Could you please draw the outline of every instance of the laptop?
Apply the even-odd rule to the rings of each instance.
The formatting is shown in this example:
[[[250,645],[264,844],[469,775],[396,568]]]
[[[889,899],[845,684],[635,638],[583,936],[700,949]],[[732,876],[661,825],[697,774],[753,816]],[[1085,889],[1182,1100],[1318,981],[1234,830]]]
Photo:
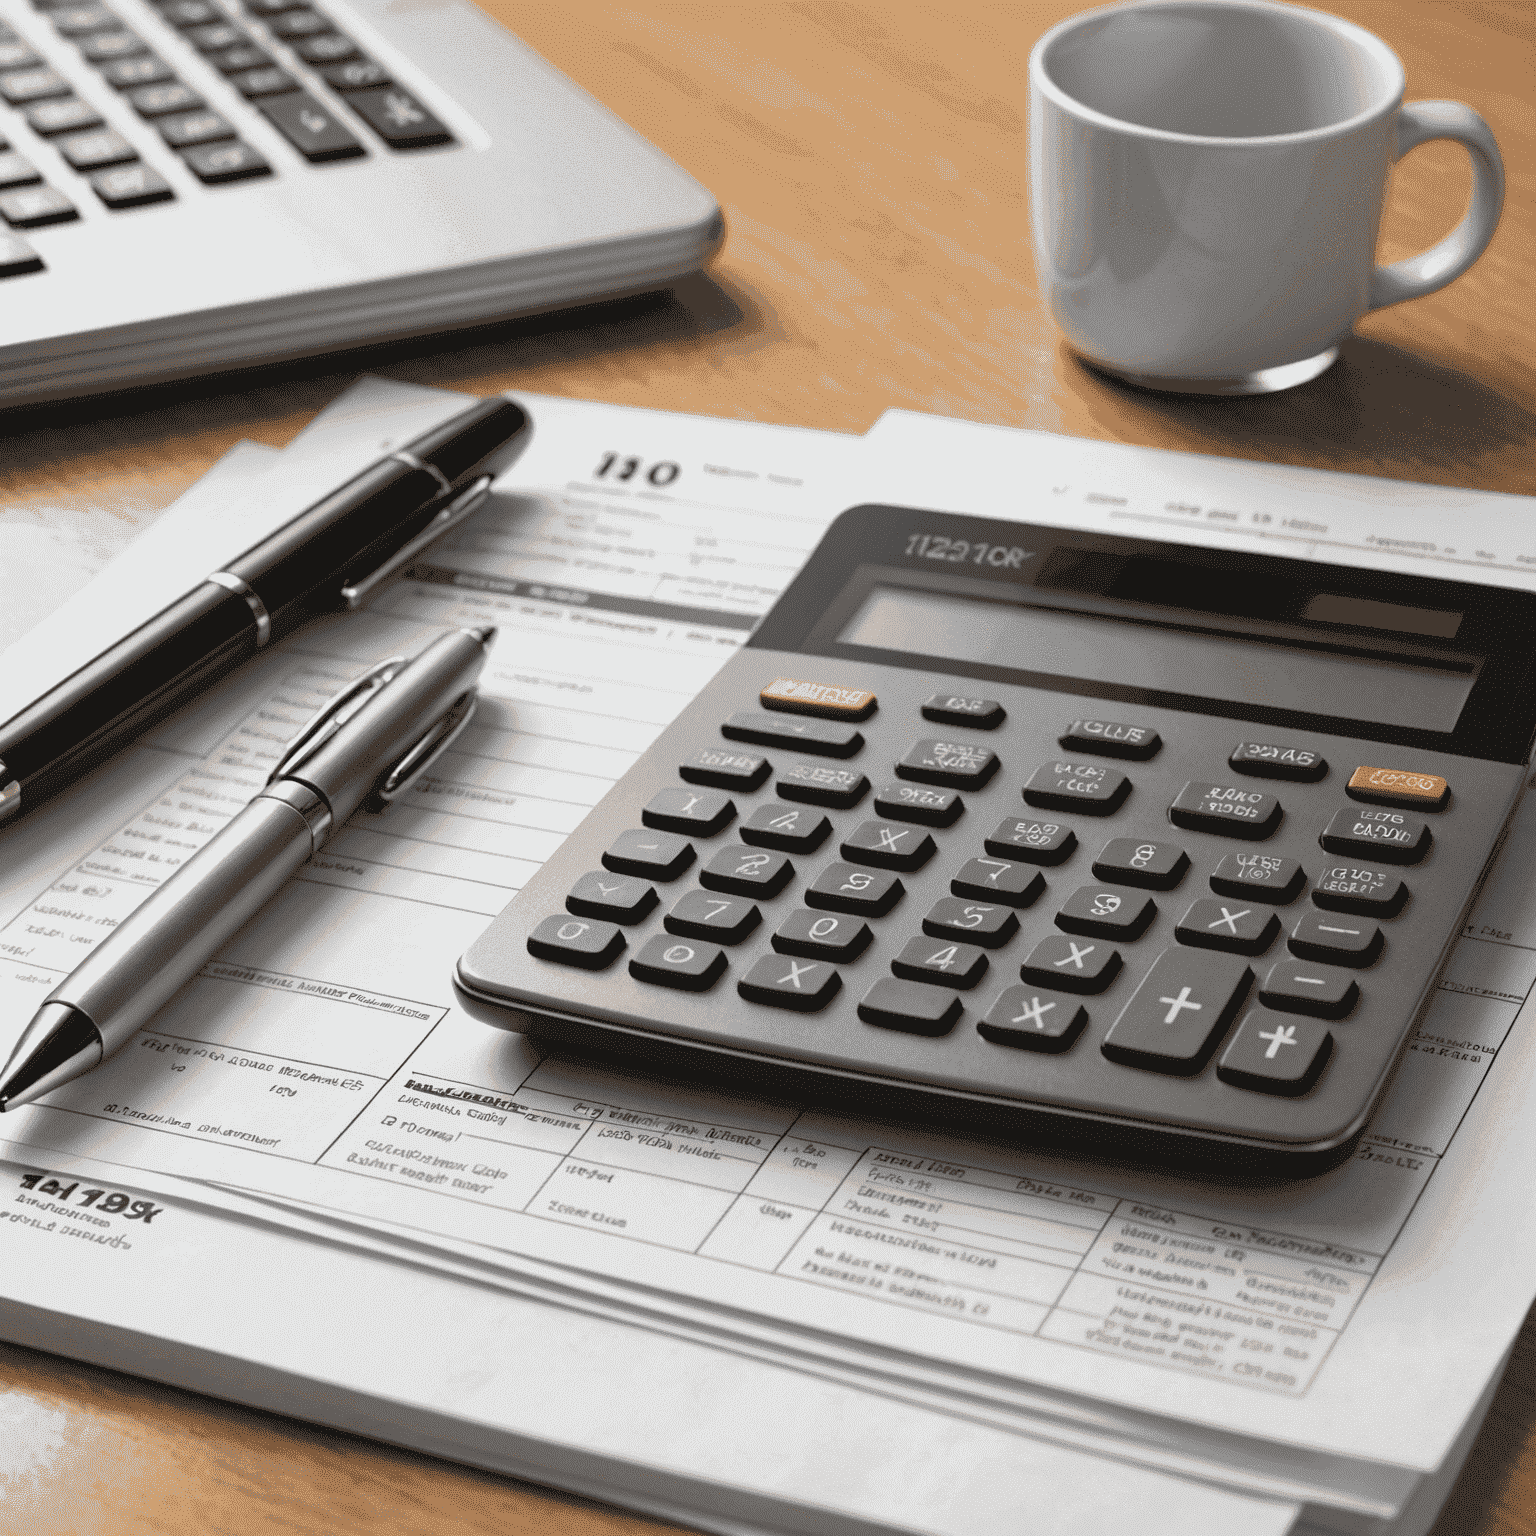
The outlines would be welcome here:
[[[716,199],[658,150],[468,1],[460,0],[0,0],[0,408],[35,404],[481,323],[664,287],[703,266],[724,237]]]

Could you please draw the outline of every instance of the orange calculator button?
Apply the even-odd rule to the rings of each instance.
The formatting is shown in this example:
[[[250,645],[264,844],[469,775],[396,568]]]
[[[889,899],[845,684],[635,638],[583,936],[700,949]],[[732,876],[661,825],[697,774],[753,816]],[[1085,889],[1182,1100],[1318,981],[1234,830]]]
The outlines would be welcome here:
[[[1424,810],[1439,810],[1443,808],[1449,795],[1448,781],[1442,776],[1400,769],[1360,766],[1355,769],[1345,788],[1352,798],[1379,804]]]
[[[874,712],[877,702],[876,695],[868,690],[781,677],[776,679],[763,688],[760,694],[760,703],[766,709],[851,721],[863,721]]]

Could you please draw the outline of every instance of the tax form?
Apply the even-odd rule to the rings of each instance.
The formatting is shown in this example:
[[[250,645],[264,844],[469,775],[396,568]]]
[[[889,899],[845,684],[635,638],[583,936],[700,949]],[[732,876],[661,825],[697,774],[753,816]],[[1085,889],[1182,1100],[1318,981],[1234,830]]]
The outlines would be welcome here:
[[[1530,1243],[1505,1216],[1535,1169],[1512,1129],[1530,1090],[1530,1053],[1515,1020],[1536,976],[1536,907],[1523,884],[1536,827],[1523,819],[1436,1005],[1356,1160],[1322,1179],[1260,1192],[1158,1177],[644,1079],[550,1058],[460,1012],[446,980],[450,961],[745,635],[842,505],[954,490],[887,448],[890,483],[823,435],[532,400],[535,443],[487,511],[359,617],[315,626],[112,770],[109,800],[82,790],[55,817],[18,824],[8,880],[16,916],[0,935],[4,1016],[23,1018],[75,956],[242,803],[308,709],[367,664],[452,622],[501,625],[482,717],[459,753],[387,817],[361,817],[115,1061],[5,1124],[10,1156],[56,1167],[91,1157],[128,1171],[190,1176],[407,1232],[450,1253],[571,1283],[864,1367],[996,1417],[1250,1488],[1385,1520],[1444,1458],[1482,1396],[1529,1301]],[[930,472],[956,461],[948,441],[929,454]]]

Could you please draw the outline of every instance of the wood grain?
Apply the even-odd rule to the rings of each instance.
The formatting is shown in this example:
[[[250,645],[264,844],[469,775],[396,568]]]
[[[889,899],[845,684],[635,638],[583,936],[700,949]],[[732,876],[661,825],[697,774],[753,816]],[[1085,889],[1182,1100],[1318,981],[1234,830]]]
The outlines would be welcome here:
[[[890,405],[1094,437],[1450,484],[1536,493],[1536,316],[1527,275],[1536,240],[1536,13],[1526,0],[1348,0],[1332,7],[1383,36],[1406,62],[1410,98],[1464,99],[1489,119],[1505,151],[1510,193],[1499,236],[1473,272],[1437,295],[1366,318],[1335,370],[1279,398],[1231,401],[1169,400],[1108,383],[1067,355],[1040,304],[1030,259],[1024,182],[1026,54],[1041,30],[1079,7],[1053,0],[909,4],[898,0],[636,0],[635,4],[485,2],[490,11],[706,183],[725,205],[731,233],[715,268],[666,299],[635,301],[355,355],[40,412],[4,423],[0,504],[65,508],[144,523],[243,436],[282,445],[364,365],[398,378],[484,393],[507,388],[862,432]],[[368,1532],[370,1536],[457,1536],[483,1532],[613,1536],[661,1526],[457,1467],[14,1348],[0,1348],[0,1531],[42,1536]],[[1536,1326],[1528,1323],[1485,1430],[1437,1528],[1438,1536],[1536,1536]],[[1382,255],[1392,260],[1432,243],[1461,215],[1470,181],[1460,149],[1436,144],[1412,153],[1392,178]]]

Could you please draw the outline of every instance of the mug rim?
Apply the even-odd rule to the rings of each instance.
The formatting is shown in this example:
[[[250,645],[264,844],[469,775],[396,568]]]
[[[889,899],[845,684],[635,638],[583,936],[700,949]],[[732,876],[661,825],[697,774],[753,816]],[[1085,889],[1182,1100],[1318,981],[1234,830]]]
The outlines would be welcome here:
[[[1037,40],[1028,59],[1031,85],[1060,109],[1097,126],[1148,139],[1189,146],[1251,147],[1301,144],[1344,135],[1392,113],[1401,106],[1406,86],[1405,69],[1392,47],[1367,29],[1339,16],[1309,7],[1266,0],[1124,0],[1074,14],[1053,26]],[[1064,91],[1046,72],[1046,53],[1061,39],[1082,26],[1111,14],[1152,11],[1202,9],[1297,16],[1358,44],[1382,63],[1396,83],[1384,100],[1336,123],[1282,134],[1242,136],[1201,135],[1151,127],[1103,113]]]

